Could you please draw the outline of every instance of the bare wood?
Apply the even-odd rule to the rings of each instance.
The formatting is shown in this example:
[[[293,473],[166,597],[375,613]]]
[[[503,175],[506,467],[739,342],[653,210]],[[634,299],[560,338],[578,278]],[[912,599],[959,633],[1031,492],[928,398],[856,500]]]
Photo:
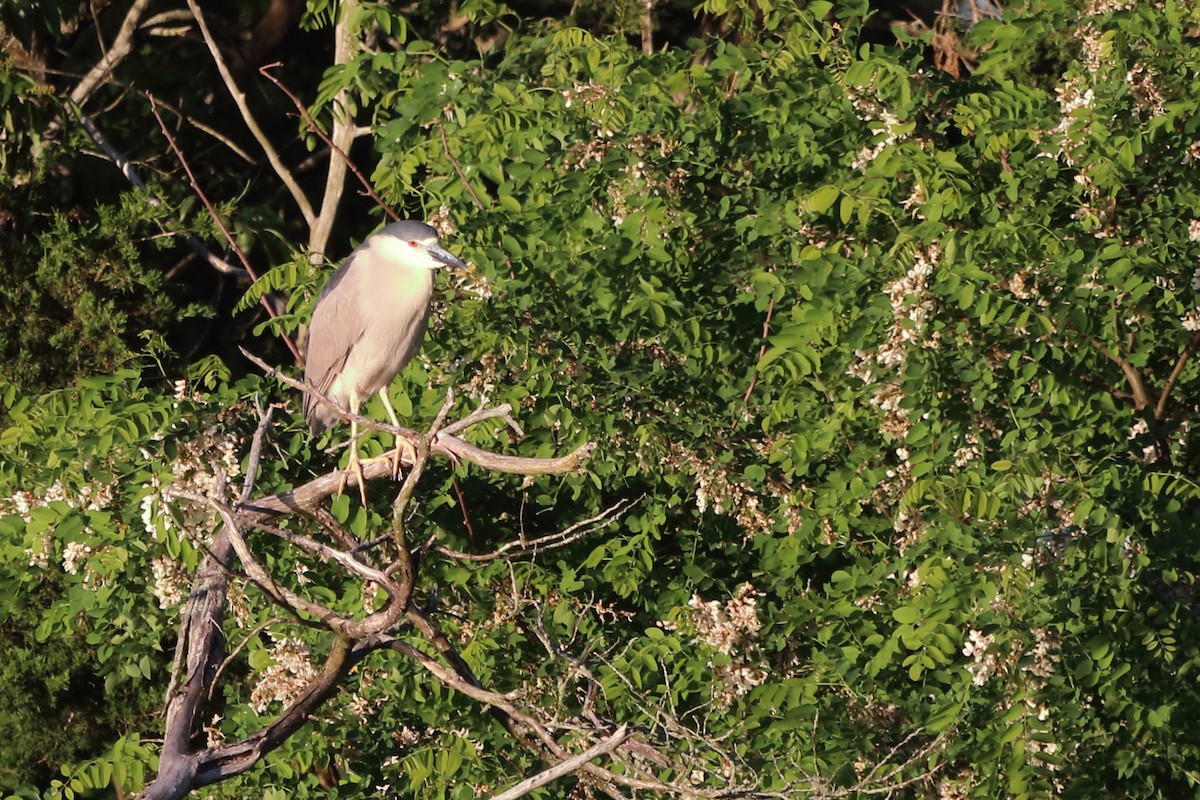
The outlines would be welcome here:
[[[309,252],[324,254],[345,187],[346,165],[349,159],[339,158],[338,154],[344,155],[353,143],[355,131],[354,119],[346,102],[346,95],[344,87],[333,99],[333,128],[330,142],[331,152],[320,211],[310,229]],[[354,43],[349,21],[355,16],[358,6],[358,0],[343,0],[334,29],[334,65],[343,65],[349,62],[353,54]]]
[[[106,80],[118,63],[125,59],[132,50],[134,34],[151,0],[135,0],[126,15],[109,49],[76,86],[70,94],[70,99],[74,104],[82,106],[102,83]]]
[[[565,529],[531,540],[510,541],[488,553],[480,554],[468,553],[455,550],[436,544],[429,548],[431,552],[436,552],[459,561],[472,562],[490,562],[504,557],[518,558],[560,548],[587,536],[616,521],[646,496],[634,499],[621,501],[591,518],[577,522]]]
[[[360,182],[368,195],[395,222],[401,218],[375,191],[370,182],[347,155],[344,148],[339,147],[323,130],[311,116],[299,98],[270,73],[270,70],[281,65],[277,62],[260,68],[260,73],[278,87],[295,105],[308,130],[318,136],[344,163]],[[371,132],[369,128],[352,127],[350,140]]]
[[[579,754],[560,762],[544,771],[522,781],[505,791],[493,796],[490,800],[515,800],[566,775],[573,773],[589,762],[603,755],[609,754],[618,748],[629,736],[627,725],[620,725],[613,734]]]
[[[654,54],[653,33],[653,18],[652,14],[655,0],[642,0],[641,29],[641,40],[643,53],[648,56]]]
[[[312,713],[329,697],[336,693],[349,671],[366,653],[355,653],[347,639],[335,638],[321,671],[309,682],[302,694],[269,725],[239,742],[210,749],[198,755],[194,789],[240,774],[255,765],[262,757],[276,748],[300,728],[307,723]]]
[[[245,95],[237,85],[224,60],[216,43],[211,34],[197,0],[187,0],[188,6],[196,20],[202,35],[222,79],[240,113],[245,124],[259,144],[276,174],[290,193],[307,224],[311,226],[316,221],[316,215],[307,197],[292,174],[285,165],[269,139],[259,126],[250,111],[245,99]]]

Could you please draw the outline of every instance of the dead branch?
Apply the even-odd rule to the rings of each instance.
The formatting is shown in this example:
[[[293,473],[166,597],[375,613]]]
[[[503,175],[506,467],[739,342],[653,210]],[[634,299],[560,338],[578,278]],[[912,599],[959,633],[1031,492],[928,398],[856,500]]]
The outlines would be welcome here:
[[[521,540],[508,542],[488,553],[478,554],[457,551],[442,545],[434,545],[429,548],[429,552],[434,552],[459,561],[480,563],[494,561],[502,558],[517,559],[561,548],[590,535],[616,522],[645,497],[644,495],[638,498],[622,500],[589,519],[577,522],[565,529],[530,540]]]
[[[128,56],[133,47],[133,37],[146,10],[152,0],[135,0],[127,12],[118,32],[111,45],[101,58],[75,87],[70,94],[71,102],[79,106],[83,106],[97,88],[106,80],[116,66]]]
[[[201,33],[221,77],[228,91],[239,111],[245,124],[259,144],[280,181],[286,186],[307,224],[312,226],[316,219],[316,215],[307,197],[293,175],[287,168],[272,144],[255,120],[246,102],[245,95],[235,81],[209,29],[205,18],[196,0],[187,0],[188,6],[196,20]]]
[[[611,736],[594,745],[578,755],[562,761],[538,774],[524,780],[505,791],[493,796],[490,800],[514,800],[577,770],[587,763],[603,755],[607,755],[619,747],[628,736],[628,727],[622,724]]]

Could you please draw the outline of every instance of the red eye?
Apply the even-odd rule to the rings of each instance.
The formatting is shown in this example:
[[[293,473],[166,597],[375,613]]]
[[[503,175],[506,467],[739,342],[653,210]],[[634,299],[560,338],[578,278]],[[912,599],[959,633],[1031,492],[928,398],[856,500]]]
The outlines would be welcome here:
[[[410,240],[409,242],[408,240],[408,245],[414,248],[418,246],[418,243],[414,240]]]

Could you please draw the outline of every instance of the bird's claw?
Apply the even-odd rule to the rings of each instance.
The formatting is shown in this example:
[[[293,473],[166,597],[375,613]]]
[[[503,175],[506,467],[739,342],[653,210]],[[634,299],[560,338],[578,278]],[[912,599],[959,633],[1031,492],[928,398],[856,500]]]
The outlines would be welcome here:
[[[417,454],[416,450],[410,442],[403,438],[398,436],[396,440],[395,448],[387,455],[392,469],[392,476],[394,480],[399,480],[403,477],[402,466],[404,460],[406,457],[410,464],[415,464],[417,458]]]
[[[348,479],[351,474],[355,474],[361,500],[364,507],[367,505],[367,500],[365,488],[365,477],[363,469],[356,447],[351,453],[350,459],[345,470],[341,472],[337,491],[338,497],[342,496],[348,483]]]

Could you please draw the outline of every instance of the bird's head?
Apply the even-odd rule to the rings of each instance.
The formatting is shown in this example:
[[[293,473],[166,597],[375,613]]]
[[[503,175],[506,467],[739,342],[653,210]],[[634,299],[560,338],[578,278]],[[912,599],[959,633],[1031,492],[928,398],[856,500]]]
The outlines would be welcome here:
[[[392,223],[371,236],[364,244],[377,251],[390,261],[405,267],[430,270],[448,266],[465,269],[468,265],[441,246],[435,229],[422,222],[406,220]]]

